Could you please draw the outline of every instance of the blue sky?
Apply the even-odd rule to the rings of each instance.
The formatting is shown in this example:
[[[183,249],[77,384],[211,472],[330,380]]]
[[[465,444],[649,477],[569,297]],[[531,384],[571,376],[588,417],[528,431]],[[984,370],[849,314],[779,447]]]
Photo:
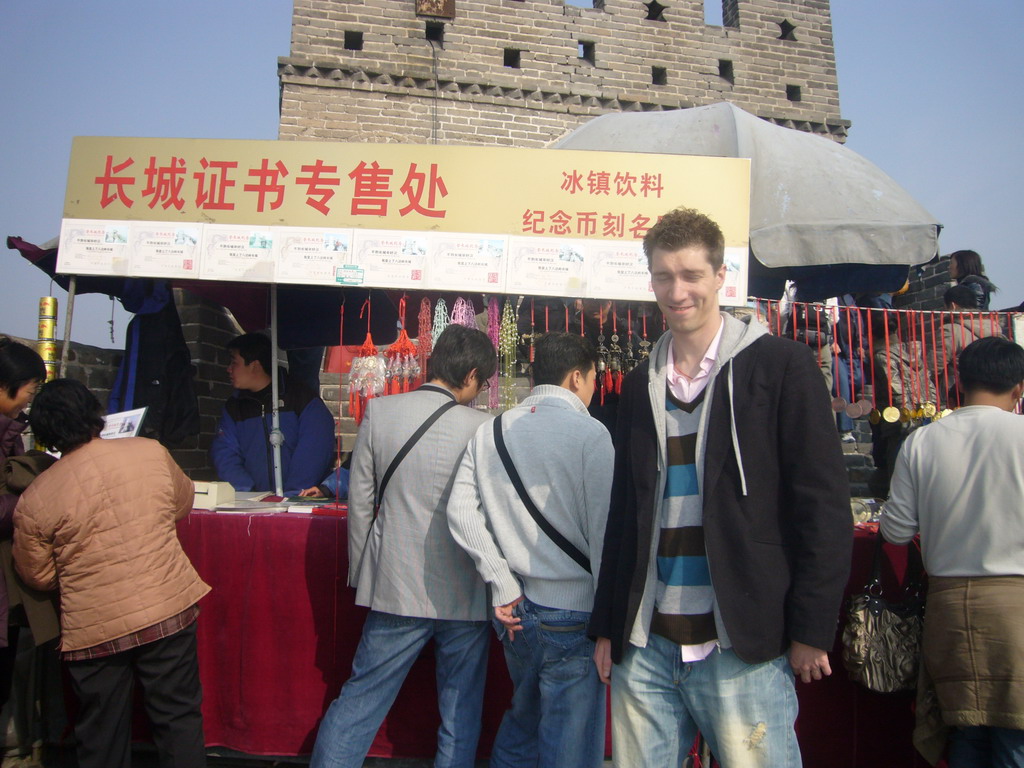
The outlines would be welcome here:
[[[39,0],[33,3],[0,2],[0,101],[6,108],[0,140],[0,233],[42,243],[58,234],[71,139],[75,135],[161,136],[272,139],[277,137],[277,57],[288,55],[291,13],[289,0],[180,0],[175,3]],[[946,226],[939,242],[943,253],[967,247],[980,251],[990,277],[1002,288],[992,306],[1016,305],[1024,299],[1024,271],[1018,265],[1019,182],[1024,173],[1018,130],[1024,122],[1024,103],[1017,92],[1024,69],[1024,49],[1017,34],[1024,24],[1024,3],[1016,0],[832,0],[842,116],[854,122],[847,145],[887,171]],[[49,280],[4,248],[0,254],[0,331],[34,338],[38,297],[49,293]],[[110,301],[86,295],[77,301],[74,340],[109,347]],[[116,343],[120,347],[128,316],[118,309]],[[55,289],[61,304],[61,330],[66,292]]]

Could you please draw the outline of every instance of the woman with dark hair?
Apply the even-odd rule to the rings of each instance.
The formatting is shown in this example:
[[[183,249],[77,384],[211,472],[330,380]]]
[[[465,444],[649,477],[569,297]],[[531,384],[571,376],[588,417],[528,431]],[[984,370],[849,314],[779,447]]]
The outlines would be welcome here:
[[[23,413],[46,375],[45,366],[40,356],[29,347],[14,341],[5,336],[0,336],[0,467],[4,466],[8,458],[25,454],[22,435],[28,425]],[[9,602],[6,582],[0,570],[0,708],[6,702],[9,695],[18,634],[17,626],[8,631],[8,614]],[[19,496],[5,490],[0,492],[0,541],[10,539],[13,532],[13,513]]]
[[[75,728],[80,768],[127,768],[130,764],[131,711],[133,679],[140,680],[160,764],[189,768],[206,766],[196,645],[197,603],[210,589],[198,576],[177,540],[175,522],[187,515],[193,503],[193,485],[158,441],[144,438],[99,439],[104,422],[102,405],[83,384],[60,378],[41,387],[29,419],[37,440],[64,455],[23,493],[14,516],[14,559],[20,575],[36,589],[60,589],[61,652],[82,708]]]
[[[968,286],[974,293],[977,298],[977,308],[982,311],[989,311],[991,294],[999,290],[987,277],[984,273],[984,267],[980,255],[972,250],[960,250],[950,254],[949,271],[950,277],[960,285]]]

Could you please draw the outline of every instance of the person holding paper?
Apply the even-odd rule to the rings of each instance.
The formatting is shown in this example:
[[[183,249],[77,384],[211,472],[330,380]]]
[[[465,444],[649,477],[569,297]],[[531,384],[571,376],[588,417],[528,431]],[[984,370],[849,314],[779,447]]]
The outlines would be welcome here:
[[[35,589],[60,591],[61,637],[60,650],[81,707],[75,727],[80,768],[110,768],[130,765],[131,719],[134,679],[140,681],[160,764],[188,768],[204,768],[206,763],[196,639],[197,603],[210,589],[199,577],[177,540],[176,521],[189,515],[194,495],[193,485],[159,442],[146,438],[100,439],[104,423],[102,405],[81,382],[58,378],[42,386],[29,417],[37,441],[64,454],[58,462],[37,477],[22,495],[15,510],[13,555],[18,572]]]

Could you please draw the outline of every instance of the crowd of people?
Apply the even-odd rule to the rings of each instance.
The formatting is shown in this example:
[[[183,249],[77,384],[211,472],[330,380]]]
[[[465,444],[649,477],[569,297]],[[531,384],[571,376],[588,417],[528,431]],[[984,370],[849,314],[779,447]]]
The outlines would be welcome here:
[[[349,679],[324,714],[310,761],[314,768],[360,766],[418,654],[433,640],[440,716],[435,767],[475,764],[491,631],[499,638],[514,691],[489,757],[491,766],[597,767],[605,760],[606,692],[610,687],[614,763],[632,768],[680,766],[699,731],[722,768],[800,766],[795,680],[810,684],[831,675],[831,650],[853,550],[849,484],[820,349],[841,358],[837,389],[865,347],[842,348],[855,329],[840,327],[822,345],[804,315],[802,339],[773,334],[753,316],[738,319],[718,307],[725,274],[723,232],[708,216],[682,207],[666,214],[643,239],[653,291],[668,330],[622,381],[612,430],[591,414],[601,356],[585,335],[556,331],[531,339],[533,389],[525,400],[496,418],[471,406],[496,371],[496,350],[485,332],[449,325],[434,344],[424,385],[411,392],[369,400],[347,470],[334,466],[334,422],[322,400],[296,377],[280,377],[278,400],[282,485],[287,494],[330,492],[348,496],[349,584],[368,613]],[[43,363],[30,348],[4,339],[0,341],[0,463],[28,467],[29,478],[0,493],[0,539],[11,539],[17,579],[33,589],[60,591],[61,657],[80,705],[75,731],[81,767],[128,766],[132,681],[140,682],[161,765],[205,766],[196,636],[199,601],[209,590],[178,544],[174,523],[189,513],[194,487],[161,444],[144,438],[100,440],[104,409],[83,384],[62,378],[46,383]],[[911,436],[892,457],[892,494],[880,527],[887,540],[906,544],[919,532],[930,583],[923,659],[952,737],[951,767],[1023,764],[1022,624],[1016,602],[1023,585],[1024,423],[1010,414],[1024,393],[1024,349],[1002,338],[955,323],[943,334],[966,407]],[[273,490],[272,350],[265,336],[247,333],[229,343],[231,395],[210,452],[218,475],[240,491]],[[975,253],[953,253],[946,304],[954,310],[985,308],[993,290]],[[20,438],[28,420],[38,442],[61,455],[27,463]],[[10,692],[10,649],[0,652],[0,696]],[[0,646],[8,623],[0,591]]]

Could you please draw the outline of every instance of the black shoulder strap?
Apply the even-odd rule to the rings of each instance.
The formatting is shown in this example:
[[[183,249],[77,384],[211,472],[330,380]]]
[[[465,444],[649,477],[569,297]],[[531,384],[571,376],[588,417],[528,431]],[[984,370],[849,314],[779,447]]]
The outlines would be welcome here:
[[[385,490],[392,476],[400,464],[416,444],[435,422],[447,411],[459,403],[453,398],[434,411],[420,426],[407,441],[391,461],[384,474],[376,494],[374,505],[374,520],[376,518],[383,499]]]
[[[529,513],[535,522],[548,537],[567,555],[589,574],[592,573],[589,562],[585,555],[554,528],[538,509],[530,497],[513,463],[504,441],[501,426],[501,415],[493,420],[494,441],[499,455],[507,473],[514,487]]]

